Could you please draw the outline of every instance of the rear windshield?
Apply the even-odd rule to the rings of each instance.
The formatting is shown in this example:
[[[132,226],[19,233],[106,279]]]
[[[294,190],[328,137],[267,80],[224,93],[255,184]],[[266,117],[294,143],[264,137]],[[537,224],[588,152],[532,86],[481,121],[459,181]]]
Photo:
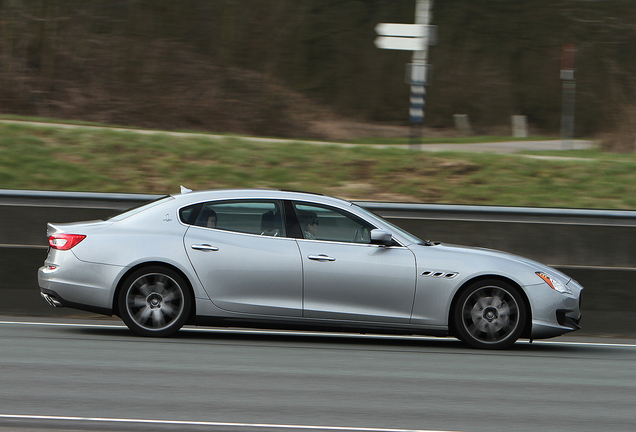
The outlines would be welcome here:
[[[174,199],[172,196],[165,196],[156,200],[136,206],[123,212],[114,215],[109,217],[105,220],[113,222],[119,221],[148,209],[156,206],[164,202]]]

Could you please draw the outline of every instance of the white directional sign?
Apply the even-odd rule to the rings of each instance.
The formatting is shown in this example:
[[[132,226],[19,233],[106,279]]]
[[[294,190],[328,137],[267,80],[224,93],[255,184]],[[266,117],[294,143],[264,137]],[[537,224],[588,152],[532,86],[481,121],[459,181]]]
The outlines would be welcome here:
[[[424,49],[425,45],[425,39],[423,38],[389,37],[383,36],[375,39],[374,43],[377,48],[383,49],[400,50],[419,51]]]
[[[376,47],[383,49],[421,51],[425,49],[428,43],[429,31],[428,26],[420,24],[380,23],[376,25],[375,30],[379,37],[374,40]]]
[[[387,23],[380,23],[375,26],[375,30],[378,35],[383,36],[413,37],[426,37],[426,26],[421,24],[409,24]]]

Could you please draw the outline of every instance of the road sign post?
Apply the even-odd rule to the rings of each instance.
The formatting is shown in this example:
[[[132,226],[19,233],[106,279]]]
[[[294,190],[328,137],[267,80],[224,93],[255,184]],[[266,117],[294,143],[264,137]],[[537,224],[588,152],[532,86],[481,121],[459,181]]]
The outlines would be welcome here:
[[[563,44],[562,51],[561,78],[563,83],[562,88],[562,108],[561,131],[562,149],[566,150],[572,147],[571,143],[573,139],[574,135],[575,101],[576,85],[574,73],[575,58],[576,48],[574,44]]]
[[[417,137],[421,135],[421,131],[417,131],[415,127],[421,127],[424,121],[428,68],[427,64],[428,46],[436,43],[436,27],[429,25],[431,17],[432,0],[416,0],[415,24],[381,23],[375,26],[376,33],[380,36],[373,41],[377,47],[382,49],[403,50],[413,51],[412,61],[406,68],[406,79],[411,88],[409,112],[409,119],[411,123],[411,143],[414,144]]]

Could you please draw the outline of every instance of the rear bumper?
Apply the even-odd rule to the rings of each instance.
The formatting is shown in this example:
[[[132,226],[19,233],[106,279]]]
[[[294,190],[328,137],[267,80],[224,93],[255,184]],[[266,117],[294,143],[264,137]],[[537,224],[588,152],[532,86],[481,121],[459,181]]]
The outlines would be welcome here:
[[[60,308],[64,307],[62,303],[57,299],[55,293],[51,292],[42,292],[41,290],[41,297],[51,305],[51,306]]]
[[[54,291],[45,288],[41,288],[40,294],[49,305],[59,308],[67,307],[70,308],[99,314],[103,315],[112,316],[113,313],[112,308],[107,308],[86,304],[78,303],[66,300]]]
[[[82,262],[79,266],[79,260],[71,253],[67,253],[62,259],[58,253],[56,264],[48,261],[38,271],[38,281],[42,297],[51,305],[57,307],[65,307],[95,312],[108,315],[112,314],[114,289],[111,285],[118,280],[119,275],[125,270],[123,267]]]

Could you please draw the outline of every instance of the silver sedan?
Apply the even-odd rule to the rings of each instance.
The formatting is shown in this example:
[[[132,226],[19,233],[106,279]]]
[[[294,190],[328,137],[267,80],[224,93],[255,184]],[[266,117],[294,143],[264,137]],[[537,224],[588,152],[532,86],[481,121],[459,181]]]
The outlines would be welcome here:
[[[184,324],[352,331],[443,336],[452,335],[474,347],[490,349],[509,347],[519,338],[550,338],[579,328],[581,286],[571,278],[543,264],[506,253],[423,241],[351,202],[321,195],[271,190],[220,190],[192,192],[184,188],[180,194],[168,196],[105,220],[63,224],[48,223],[49,253],[37,276],[43,297],[51,304],[119,316],[132,331],[144,336],[166,336],[177,332]]]

